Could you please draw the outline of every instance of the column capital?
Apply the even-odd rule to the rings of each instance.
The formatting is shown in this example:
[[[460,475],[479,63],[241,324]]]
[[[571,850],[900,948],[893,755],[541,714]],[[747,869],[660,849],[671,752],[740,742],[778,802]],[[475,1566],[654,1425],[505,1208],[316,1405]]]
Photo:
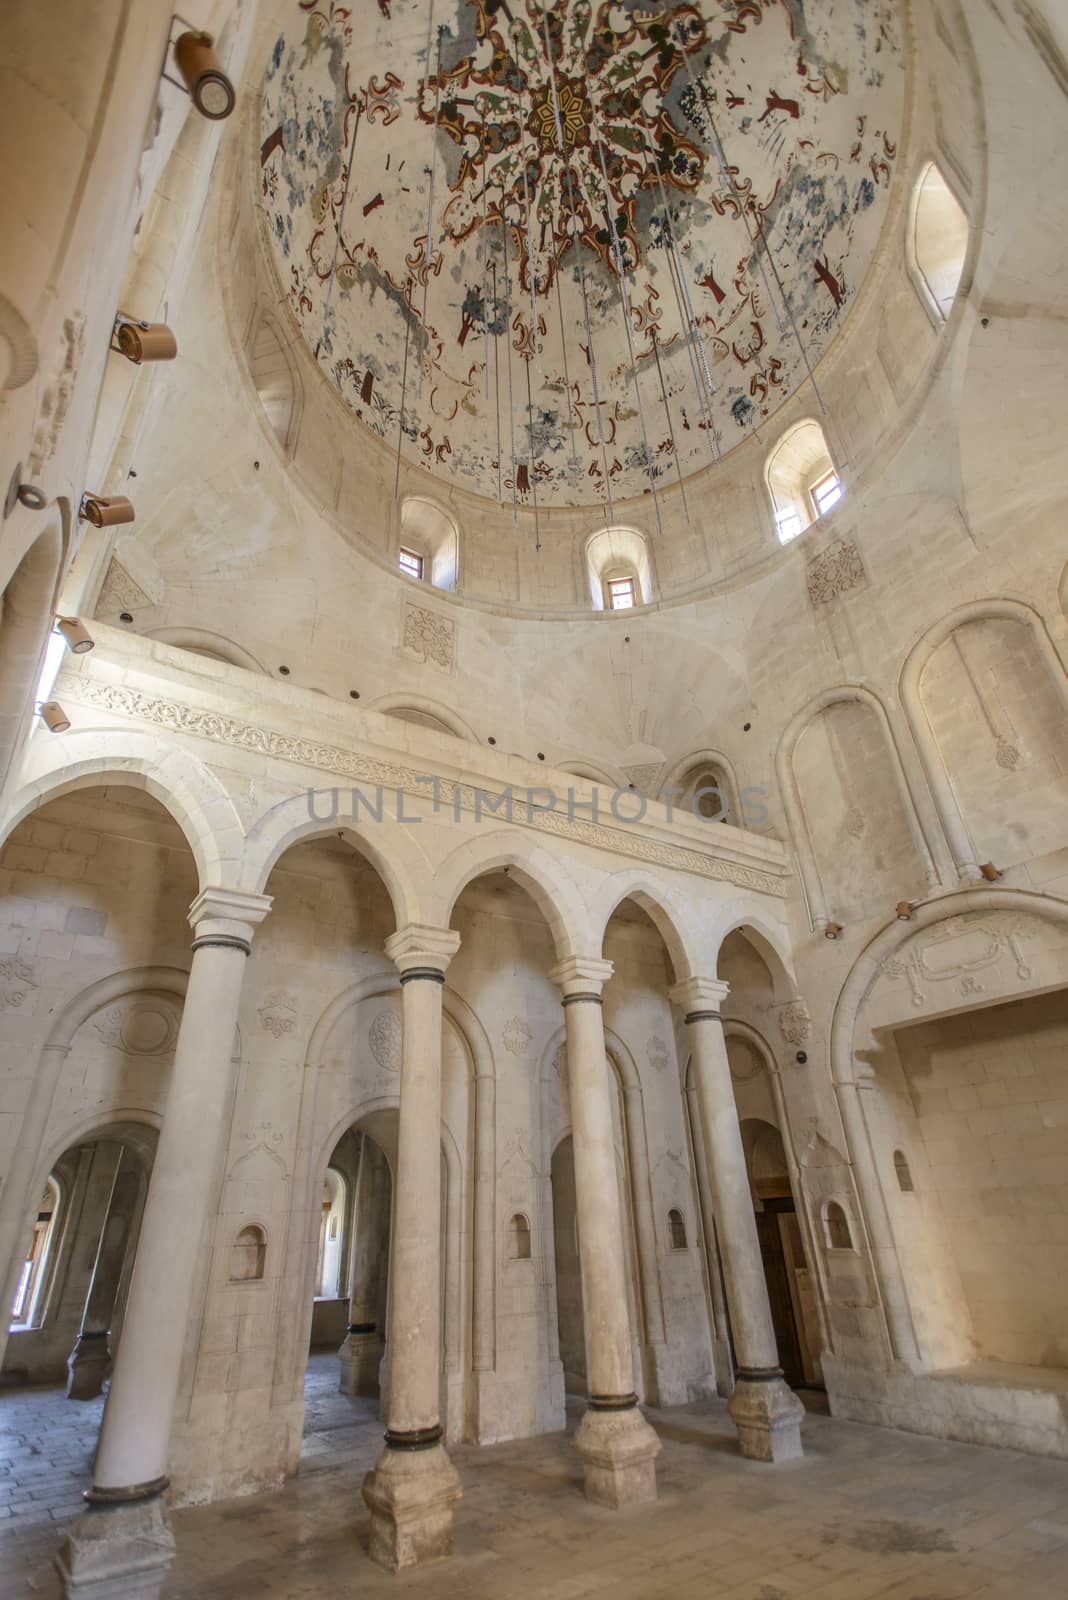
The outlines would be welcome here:
[[[600,997],[604,985],[612,975],[614,969],[612,962],[596,957],[572,955],[557,962],[548,972],[549,979],[562,990],[565,1001],[578,996]]]
[[[410,923],[387,938],[384,947],[386,955],[394,962],[401,976],[423,969],[442,977],[460,945],[460,935],[453,930]]]
[[[691,1014],[704,1012],[718,1015],[722,1004],[729,992],[729,985],[724,981],[712,977],[693,976],[674,985],[669,991],[669,999],[687,1014],[687,1021]]]
[[[272,904],[272,897],[218,887],[207,887],[200,892],[190,907],[188,919],[195,933],[194,949],[212,942],[237,946],[248,950],[253,930],[267,916]]]

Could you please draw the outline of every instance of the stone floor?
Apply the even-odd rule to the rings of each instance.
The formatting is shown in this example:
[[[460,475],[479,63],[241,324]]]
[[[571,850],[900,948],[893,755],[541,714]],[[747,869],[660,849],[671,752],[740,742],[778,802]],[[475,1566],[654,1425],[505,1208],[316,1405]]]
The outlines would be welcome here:
[[[390,1578],[366,1557],[368,1517],[358,1493],[361,1475],[380,1447],[381,1428],[371,1405],[338,1395],[334,1357],[315,1357],[309,1371],[307,1431],[302,1475],[278,1493],[176,1512],[178,1563],[164,1590],[164,1600],[295,1600],[349,1592],[377,1600],[402,1594],[444,1600],[728,1600],[1062,1600],[1068,1595],[1068,1463],[940,1441],[810,1415],[805,1424],[806,1458],[772,1469],[739,1459],[724,1406],[717,1402],[649,1413],[663,1442],[657,1504],[619,1514],[586,1503],[574,1451],[563,1434],[483,1449],[461,1445],[452,1452],[464,1482],[453,1561]],[[0,1594],[10,1600],[60,1594],[49,1560],[63,1526],[78,1512],[101,1403],[74,1405],[53,1389],[0,1396]]]

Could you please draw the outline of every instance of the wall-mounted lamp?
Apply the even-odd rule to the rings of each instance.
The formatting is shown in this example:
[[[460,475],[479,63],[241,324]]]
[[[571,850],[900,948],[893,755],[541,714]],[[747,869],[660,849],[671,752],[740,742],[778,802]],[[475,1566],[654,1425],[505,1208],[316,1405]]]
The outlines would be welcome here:
[[[68,730],[71,725],[70,719],[58,702],[54,701],[49,701],[42,704],[40,708],[41,719],[52,733],[60,733]]]
[[[174,43],[174,61],[182,80],[181,84],[164,70],[162,76],[187,92],[201,115],[210,120],[225,120],[233,110],[237,99],[233,85],[224,71],[214,48],[214,38],[208,33],[189,28]],[[175,21],[184,22],[182,18],[176,16]]]
[[[56,628],[72,653],[79,654],[85,653],[94,648],[95,641],[78,617],[62,617],[57,619]]]
[[[125,496],[103,497],[86,492],[82,498],[79,510],[79,517],[90,522],[95,528],[104,528],[134,522],[135,512],[132,502]]]
[[[844,930],[842,925],[836,922],[828,922],[824,929],[824,936],[829,940],[836,941]]]
[[[912,902],[907,901],[897,902],[896,911],[897,920],[905,921],[912,920],[914,907]]]
[[[1002,875],[1001,871],[991,862],[987,862],[980,865],[980,871],[984,879],[991,882],[999,880]]]
[[[171,360],[177,356],[178,346],[174,333],[164,323],[150,323],[128,317],[126,313],[119,311],[113,328],[111,348],[122,354],[134,364]]]

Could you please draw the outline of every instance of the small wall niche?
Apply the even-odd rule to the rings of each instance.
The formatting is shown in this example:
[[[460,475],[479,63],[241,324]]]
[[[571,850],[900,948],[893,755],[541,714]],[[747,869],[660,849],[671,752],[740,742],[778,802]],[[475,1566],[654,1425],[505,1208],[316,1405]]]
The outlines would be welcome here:
[[[523,1213],[517,1213],[512,1216],[509,1226],[508,1251],[509,1260],[530,1260],[532,1255],[531,1240],[531,1229],[529,1220]]]
[[[267,1241],[266,1231],[255,1223],[242,1228],[237,1235],[231,1250],[230,1282],[246,1282],[262,1280],[264,1276]]]
[[[680,1209],[670,1208],[668,1216],[669,1232],[672,1250],[686,1250],[688,1245],[685,1219]]]
[[[826,1242],[829,1248],[837,1250],[853,1250],[853,1244],[849,1222],[843,1207],[837,1202],[832,1200],[827,1203],[824,1218]]]

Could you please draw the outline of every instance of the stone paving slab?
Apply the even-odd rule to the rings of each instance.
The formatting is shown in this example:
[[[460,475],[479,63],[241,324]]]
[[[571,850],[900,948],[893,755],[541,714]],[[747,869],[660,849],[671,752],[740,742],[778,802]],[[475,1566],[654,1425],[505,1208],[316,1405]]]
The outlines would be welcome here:
[[[297,1600],[353,1591],[372,1600],[408,1594],[431,1600],[732,1600],[1064,1600],[1068,1593],[1068,1463],[924,1438],[810,1414],[805,1423],[806,1458],[774,1468],[740,1459],[722,1402],[649,1412],[663,1442],[657,1504],[615,1513],[585,1502],[578,1461],[565,1434],[487,1447],[457,1446],[452,1453],[464,1484],[451,1561],[391,1577],[366,1557],[369,1518],[358,1492],[362,1476],[380,1448],[381,1427],[370,1404],[337,1394],[334,1358],[315,1357],[309,1367],[306,1471],[278,1492],[174,1512],[179,1562],[164,1588],[164,1600]],[[49,1563],[61,1529],[77,1510],[71,1487],[87,1480],[101,1403],[76,1406],[55,1390],[0,1396],[0,1461],[15,1476],[39,1458],[43,1433],[65,1441],[69,1456],[50,1444],[47,1461],[61,1464],[32,1478],[33,1490],[0,1523],[0,1595],[58,1600],[61,1590]]]

